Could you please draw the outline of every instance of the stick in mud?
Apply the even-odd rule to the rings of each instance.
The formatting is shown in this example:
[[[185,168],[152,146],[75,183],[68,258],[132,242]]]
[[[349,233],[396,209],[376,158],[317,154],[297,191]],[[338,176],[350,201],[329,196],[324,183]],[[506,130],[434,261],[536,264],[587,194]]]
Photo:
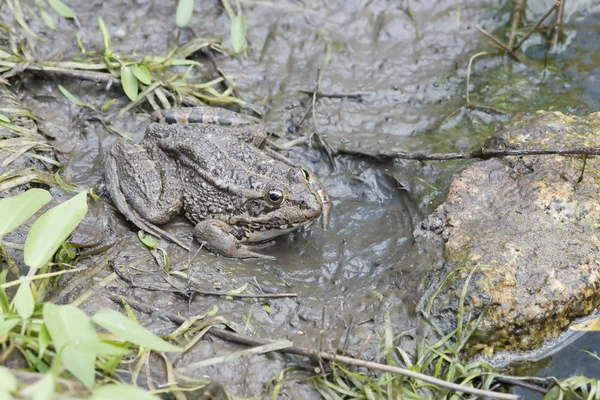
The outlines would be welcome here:
[[[319,360],[333,361],[384,372],[389,372],[416,379],[455,391],[495,399],[517,400],[518,396],[511,394],[494,392],[465,386],[435,378],[430,376],[403,368],[369,361],[361,360],[355,358],[313,350],[296,346],[291,346],[276,351],[283,353],[293,354],[308,357]],[[148,305],[135,300],[111,293],[107,293],[108,297],[119,305],[124,301],[130,306],[142,312],[156,315],[160,315],[177,324],[181,324],[187,321],[185,317],[161,312]],[[218,338],[240,344],[251,346],[263,346],[273,342],[272,340],[268,340],[257,338],[247,336],[223,329],[212,327],[207,333]]]
[[[487,159],[512,156],[546,155],[581,156],[600,155],[600,147],[584,147],[580,148],[550,149],[489,149],[483,148],[469,152],[441,153],[430,153],[419,151],[413,152],[397,150],[393,150],[369,148],[364,149],[358,148],[341,148],[337,150],[337,154],[343,154],[372,157],[379,160],[400,159],[422,161],[441,161],[467,159]]]

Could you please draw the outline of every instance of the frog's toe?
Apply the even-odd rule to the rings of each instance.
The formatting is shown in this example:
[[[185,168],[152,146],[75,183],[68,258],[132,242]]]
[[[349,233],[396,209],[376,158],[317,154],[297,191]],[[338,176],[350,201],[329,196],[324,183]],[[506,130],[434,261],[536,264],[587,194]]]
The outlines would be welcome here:
[[[198,223],[194,230],[194,237],[205,247],[214,252],[227,257],[236,258],[252,258],[275,259],[274,257],[253,251],[267,246],[260,247],[250,246],[241,243],[234,234],[235,228],[225,222],[218,220],[206,220]],[[268,243],[263,245],[270,245]]]
[[[236,248],[229,249],[230,253],[228,254],[222,254],[228,257],[243,258],[259,258],[264,259],[275,260],[276,258],[272,256],[263,254],[253,251],[254,245],[252,248],[243,244],[239,244]]]
[[[248,248],[254,249],[255,250],[260,249],[264,249],[272,247],[276,243],[275,240],[269,240],[271,241],[256,243],[247,243],[245,246]]]

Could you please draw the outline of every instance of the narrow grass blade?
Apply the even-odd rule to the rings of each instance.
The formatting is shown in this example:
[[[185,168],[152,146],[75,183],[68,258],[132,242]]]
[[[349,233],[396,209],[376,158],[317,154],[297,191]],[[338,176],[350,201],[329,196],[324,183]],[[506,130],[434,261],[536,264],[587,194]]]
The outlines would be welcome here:
[[[60,0],[48,0],[49,3],[53,10],[58,14],[65,18],[67,18],[71,19],[76,17],[76,12]]]
[[[89,108],[95,111],[95,107],[92,105],[84,102],[80,100],[66,89],[62,85],[58,84],[58,88],[63,95],[71,102],[76,105]]]
[[[279,350],[291,347],[294,344],[288,340],[282,340],[271,343],[236,352],[223,356],[215,357],[197,362],[177,369],[178,372],[186,371],[192,369],[204,367],[217,364],[247,356],[267,353],[268,352]]]

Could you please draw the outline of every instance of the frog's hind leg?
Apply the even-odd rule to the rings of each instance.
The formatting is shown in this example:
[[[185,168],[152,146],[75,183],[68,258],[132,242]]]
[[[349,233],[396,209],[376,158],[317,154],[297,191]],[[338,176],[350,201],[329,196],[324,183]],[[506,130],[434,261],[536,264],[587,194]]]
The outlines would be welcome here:
[[[105,176],[109,193],[114,203],[122,214],[137,227],[154,235],[171,241],[188,250],[190,248],[174,236],[155,225],[165,223],[178,214],[182,207],[181,194],[181,185],[175,170],[176,166],[165,155],[160,156],[140,145],[122,139],[115,142],[107,155]]]
[[[181,123],[179,124],[195,123],[212,124],[226,126],[241,126],[257,124],[261,122],[259,119],[249,116],[240,114],[223,108],[211,107],[206,106],[204,107],[194,107],[165,110],[158,110],[152,113],[152,119],[157,122],[171,124]]]
[[[198,242],[212,251],[227,257],[236,258],[252,258],[275,259],[275,257],[255,252],[254,249],[269,247],[273,242],[264,243],[252,246],[241,243],[235,234],[236,228],[220,220],[213,219],[202,221],[197,224],[194,230],[194,236]]]

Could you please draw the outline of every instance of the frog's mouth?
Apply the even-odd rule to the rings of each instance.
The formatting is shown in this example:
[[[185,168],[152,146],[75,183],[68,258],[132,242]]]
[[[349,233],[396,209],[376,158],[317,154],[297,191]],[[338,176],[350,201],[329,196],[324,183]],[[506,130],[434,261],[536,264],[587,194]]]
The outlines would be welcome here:
[[[275,237],[289,233],[300,228],[306,227],[321,215],[321,209],[304,210],[300,211],[297,207],[286,207],[275,210],[260,217],[236,216],[226,220],[227,223],[238,228],[238,240],[248,242],[260,242],[269,240]]]
[[[257,228],[248,226],[243,228],[245,235],[245,237],[239,241],[254,242],[261,242],[270,240],[278,236],[286,234],[298,229],[306,226],[313,222],[312,220],[303,223],[295,224],[289,224],[285,226],[275,227],[265,227]]]

